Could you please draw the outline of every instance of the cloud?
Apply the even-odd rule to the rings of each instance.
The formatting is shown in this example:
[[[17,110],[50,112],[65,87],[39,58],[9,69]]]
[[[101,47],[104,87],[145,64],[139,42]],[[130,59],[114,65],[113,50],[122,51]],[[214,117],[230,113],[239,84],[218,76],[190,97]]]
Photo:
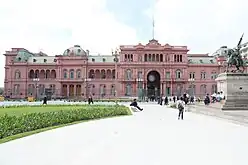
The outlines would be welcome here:
[[[248,1],[242,0],[235,0],[237,1],[229,0],[226,1],[222,0],[203,0],[199,1],[191,0],[157,0],[154,6],[147,11],[148,15],[151,15],[152,11],[154,12],[155,22],[155,34],[157,39],[162,43],[168,43],[172,45],[187,45],[192,52],[197,53],[204,53],[213,52],[221,46],[225,45],[233,47],[237,44],[240,37],[243,32],[245,33],[244,40],[248,41],[248,24],[246,20],[247,19],[248,11],[245,7],[248,5]]]
[[[110,52],[112,47],[117,46],[122,43],[135,42],[137,39],[135,30],[119,22],[114,16],[114,15],[106,10],[104,0],[93,0],[89,1],[85,0],[52,0],[54,1],[46,0],[39,1],[25,0],[20,1],[16,0],[9,0],[2,3],[0,9],[1,26],[1,30],[5,34],[0,34],[2,42],[4,42],[1,49],[8,49],[13,46],[18,47],[24,47],[36,51],[41,48],[50,53],[54,53],[58,54],[61,53],[70,46],[77,44],[81,45],[86,49],[93,49],[93,51],[104,52]]]
[[[49,55],[62,54],[64,50],[76,44],[81,45],[84,49],[88,49],[94,53],[111,53],[111,48],[115,48],[121,44],[129,44],[136,43],[137,41],[136,31],[132,28],[118,21],[114,14],[107,11],[105,0],[44,0],[4,0],[0,6],[0,53],[3,54],[5,50],[8,50],[12,47],[23,47],[34,52],[43,51]],[[1,68],[4,68],[4,57],[1,56]],[[1,76],[1,87],[2,85],[4,76]],[[3,69],[0,75],[4,75]]]

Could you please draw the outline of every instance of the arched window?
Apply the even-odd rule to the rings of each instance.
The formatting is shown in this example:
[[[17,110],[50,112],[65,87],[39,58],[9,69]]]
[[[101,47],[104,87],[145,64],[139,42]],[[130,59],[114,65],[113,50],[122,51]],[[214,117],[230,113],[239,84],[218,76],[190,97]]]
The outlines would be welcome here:
[[[218,75],[217,75],[216,71],[212,71],[211,74],[211,79],[216,79]]]
[[[201,79],[206,79],[206,73],[207,72],[203,71],[201,73]]]
[[[101,97],[104,97],[106,94],[106,85],[102,84],[100,86],[100,93]]]
[[[142,79],[143,77],[142,71],[138,71],[138,79]]]
[[[148,59],[149,63],[150,62],[152,61],[152,56],[153,55],[149,54]]]
[[[182,59],[182,55],[178,56],[180,57],[179,61],[182,62],[183,60]]]
[[[124,61],[126,62],[128,58],[126,53],[124,56]]]
[[[152,62],[155,62],[156,55],[154,53],[152,56]]]
[[[147,62],[148,60],[147,54],[145,54],[144,57],[144,61]]]
[[[131,80],[132,78],[132,71],[129,69],[127,69],[126,72],[126,78],[127,80]]]
[[[21,72],[18,70],[16,70],[15,73],[15,79],[20,79],[21,77]]]
[[[70,70],[70,79],[74,79],[74,70]]]
[[[214,84],[212,86],[211,94],[216,93],[217,93],[217,86],[218,85]]]
[[[177,62],[180,62],[179,55],[177,55]]]
[[[157,62],[161,61],[159,59],[159,54],[156,54],[156,62]]]
[[[200,92],[202,96],[202,97],[206,95],[207,93],[207,86],[204,84],[203,83],[200,87]]]
[[[195,96],[195,85],[193,84],[192,83],[189,87],[189,91],[188,92],[190,96]]]
[[[127,96],[131,96],[132,90],[131,84],[129,82],[127,85],[126,83],[126,88],[125,95]]]
[[[100,73],[101,75],[101,79],[105,79],[106,77],[106,72],[103,68]]]
[[[195,79],[195,72],[190,72],[189,77],[191,79]]]
[[[176,79],[181,79],[182,77],[182,72],[180,70],[176,70]]]
[[[160,62],[163,62],[163,54],[160,54]]]
[[[15,84],[14,87],[14,93],[13,91],[14,95],[19,95],[20,93],[20,84]]]
[[[176,94],[177,96],[181,96],[183,93],[183,85],[181,84],[177,84],[176,89]]]
[[[63,72],[63,76],[64,78],[68,78],[67,70],[65,69]]]
[[[79,70],[78,69],[76,75],[77,79],[80,79],[81,77],[81,71]]]

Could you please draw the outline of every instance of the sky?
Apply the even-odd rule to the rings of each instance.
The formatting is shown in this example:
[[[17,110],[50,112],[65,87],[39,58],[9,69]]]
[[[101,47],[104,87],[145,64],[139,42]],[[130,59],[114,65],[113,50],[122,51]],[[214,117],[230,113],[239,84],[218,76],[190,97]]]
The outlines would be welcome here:
[[[1,81],[0,86],[3,86],[4,74],[4,57],[2,54],[13,47],[22,47],[34,52],[42,51],[49,55],[62,54],[64,50],[74,45],[80,45],[84,49],[89,49],[91,53],[110,54],[112,49],[125,44],[129,45],[141,43],[146,44],[152,37],[152,17],[154,14],[155,26],[155,37],[161,44],[180,45],[186,45],[190,49],[190,53],[213,53],[221,46],[225,45],[231,47],[235,47],[242,33],[245,33],[244,38],[244,42],[248,41],[248,11],[247,9],[248,1],[242,0],[203,0],[199,1],[193,0],[113,0],[23,0],[1,0],[0,11],[0,65],[1,69],[0,76]]]

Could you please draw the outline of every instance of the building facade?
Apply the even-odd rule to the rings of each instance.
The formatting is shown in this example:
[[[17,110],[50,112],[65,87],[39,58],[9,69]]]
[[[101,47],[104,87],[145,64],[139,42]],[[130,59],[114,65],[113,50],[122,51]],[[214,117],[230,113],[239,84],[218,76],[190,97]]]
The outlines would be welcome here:
[[[85,99],[90,93],[96,98],[136,97],[165,95],[169,96],[174,95],[180,95],[187,92],[192,95],[203,97],[208,93],[211,94],[217,91],[217,86],[215,79],[220,72],[222,67],[221,60],[215,56],[210,56],[207,54],[189,54],[187,46],[172,46],[168,44],[161,45],[157,40],[153,39],[144,45],[140,44],[134,45],[121,45],[118,52],[113,52],[109,55],[92,55],[88,50],[84,50],[78,45],[66,49],[62,55],[49,56],[41,52],[37,53],[32,53],[23,48],[13,48],[4,54],[6,58],[5,65],[4,94],[5,96],[18,99],[30,96],[41,98],[48,95],[54,98],[70,98]]]

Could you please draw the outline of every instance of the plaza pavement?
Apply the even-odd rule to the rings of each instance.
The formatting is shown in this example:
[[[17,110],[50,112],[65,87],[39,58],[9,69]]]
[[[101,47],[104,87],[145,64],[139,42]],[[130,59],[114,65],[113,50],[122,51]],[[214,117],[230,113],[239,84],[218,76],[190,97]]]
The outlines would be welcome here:
[[[248,126],[248,110],[246,111],[222,111],[221,108],[221,103],[213,103],[207,106],[202,103],[197,103],[194,105],[190,105],[188,106],[190,111],[194,113],[202,114],[218,118],[227,120],[230,122],[231,122],[243,125]]]
[[[144,103],[139,106],[144,107],[144,111],[135,113],[131,116],[104,119],[96,121],[92,121],[57,129],[45,132],[2,144],[0,144],[0,165],[96,165],[167,165],[235,165],[248,165],[248,159],[247,155],[248,151],[248,127],[234,124],[227,121],[204,115],[197,114],[189,112],[185,113],[185,121],[177,120],[177,110],[168,108],[156,104]]]

